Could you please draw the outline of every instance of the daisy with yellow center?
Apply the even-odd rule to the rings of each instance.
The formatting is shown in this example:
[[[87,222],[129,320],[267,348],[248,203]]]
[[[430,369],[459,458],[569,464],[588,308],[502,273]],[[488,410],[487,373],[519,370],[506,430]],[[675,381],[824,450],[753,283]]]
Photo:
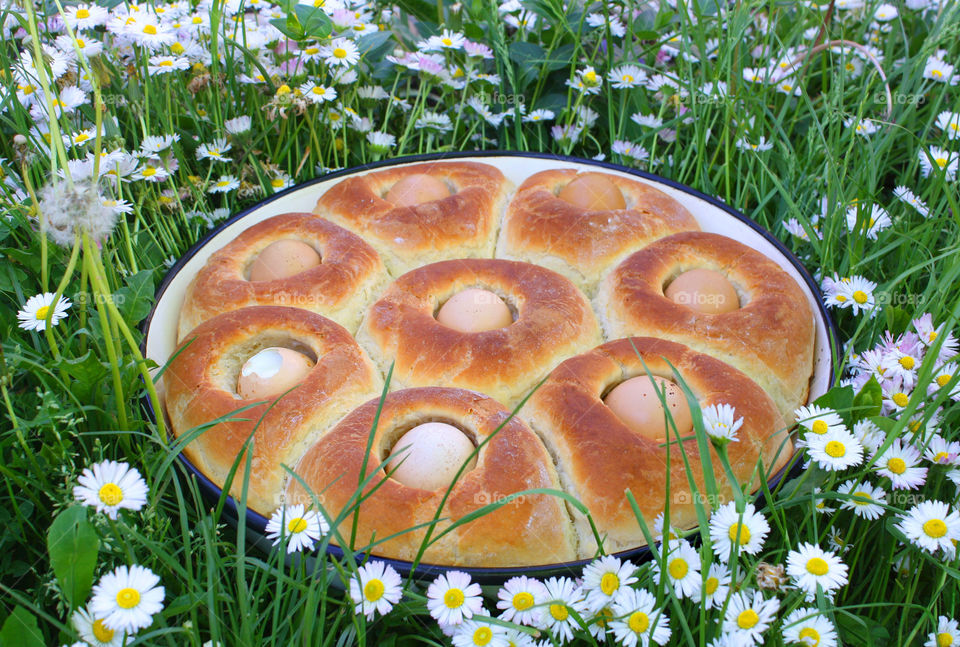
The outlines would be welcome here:
[[[543,584],[538,580],[524,576],[516,576],[506,581],[498,592],[497,608],[501,610],[500,619],[524,625],[533,625],[542,610],[536,607],[546,599],[547,593]]]
[[[91,647],[121,647],[126,636],[123,632],[114,630],[105,626],[102,618],[97,618],[90,613],[88,609],[80,608],[71,617],[72,624],[82,640]]]
[[[17,313],[20,328],[26,330],[34,330],[42,332],[46,329],[48,318],[52,326],[58,325],[60,321],[67,316],[67,310],[73,305],[70,301],[62,296],[57,301],[55,306],[53,302],[55,293],[42,293],[34,296],[27,300],[22,309]]]
[[[814,544],[802,543],[797,550],[790,551],[787,558],[787,573],[795,586],[805,592],[808,600],[814,600],[819,586],[826,593],[832,592],[847,584],[847,566],[833,553],[822,549]]]
[[[482,602],[480,585],[472,582],[470,577],[467,573],[460,571],[450,571],[437,577],[429,586],[427,592],[427,607],[431,615],[441,625],[448,626],[461,624],[465,619],[469,619],[482,611]]]
[[[928,468],[919,466],[921,454],[913,445],[898,438],[894,443],[875,459],[874,468],[879,474],[890,479],[892,489],[916,489],[925,484]]]
[[[376,614],[386,615],[401,598],[402,594],[402,584],[400,576],[394,568],[381,561],[376,560],[370,562],[359,568],[350,582],[350,595],[355,607],[355,613],[365,615],[368,620],[373,620]]]
[[[776,598],[765,600],[762,593],[758,591],[742,590],[731,595],[724,617],[722,629],[725,634],[731,634],[738,642],[730,644],[764,644],[763,634],[773,621],[779,608],[779,602]]]
[[[849,480],[837,487],[837,493],[841,495],[848,495],[849,498],[842,498],[841,509],[850,509],[859,517],[871,520],[879,518],[884,512],[883,506],[887,503],[884,490],[878,487],[873,487],[868,483]]]
[[[537,626],[550,632],[561,644],[572,640],[574,631],[580,627],[578,618],[583,619],[587,612],[587,608],[582,588],[578,586],[570,578],[562,577],[548,579],[544,583],[547,592],[544,605],[540,609],[540,615]]]
[[[835,647],[837,643],[837,636],[835,627],[829,619],[819,614],[816,609],[806,608],[797,608],[785,617],[782,624],[784,641],[785,643],[806,645],[808,647]]]
[[[668,542],[668,551],[664,559],[663,567],[667,581],[674,589],[675,593],[678,598],[692,597],[700,588],[702,581],[700,572],[701,562],[698,552],[686,540],[674,540]],[[654,581],[659,584],[662,576],[660,559],[656,559],[653,563],[653,573]]]
[[[919,547],[932,553],[941,548],[947,555],[953,555],[955,551],[954,541],[960,540],[960,514],[950,510],[950,506],[946,503],[934,500],[929,500],[921,503],[910,509],[906,514],[901,516],[897,528],[913,543]]]
[[[624,562],[613,556],[608,555],[594,560],[583,569],[583,588],[587,595],[586,600],[591,613],[595,613],[612,602],[617,594],[638,580],[635,574],[637,569],[635,565],[629,561]]]
[[[329,531],[329,526],[324,517],[314,510],[307,511],[304,505],[299,504],[291,506],[284,506],[277,509],[267,523],[265,531],[267,538],[272,540],[275,546],[287,541],[287,553],[312,550],[316,542]]]
[[[508,647],[509,643],[506,636],[506,629],[501,625],[472,620],[466,620],[457,627],[452,639],[454,647]]]
[[[763,515],[757,512],[753,504],[747,503],[742,514],[736,510],[736,502],[728,502],[716,510],[713,514],[710,521],[710,535],[714,550],[721,562],[727,563],[736,547],[739,552],[755,555],[762,550],[763,543],[770,529],[769,525]]]
[[[102,620],[102,635],[106,635],[105,630],[112,630],[116,632],[136,633],[152,624],[152,616],[163,609],[164,587],[159,585],[160,579],[147,568],[138,565],[117,567],[114,571],[103,576],[94,587],[89,609],[93,616]]]
[[[954,647],[960,645],[960,624],[957,620],[941,615],[938,619],[936,629],[933,633],[928,634],[928,640],[924,643],[924,647]]]
[[[706,609],[722,607],[729,593],[731,578],[730,570],[722,564],[711,563],[708,571],[703,578],[701,586],[692,597],[693,602],[698,604],[702,601]]]
[[[78,479],[78,485],[73,488],[73,497],[84,504],[96,508],[97,512],[104,512],[110,519],[116,519],[119,509],[140,510],[145,504],[148,491],[148,487],[137,470],[126,463],[107,460],[85,469]]]
[[[808,433],[804,437],[810,459],[822,468],[828,471],[840,471],[859,464],[863,457],[863,448],[857,438],[850,432],[845,429],[834,429],[825,434]]]
[[[656,607],[656,600],[647,590],[627,588],[623,590],[611,607],[615,619],[609,622],[610,628],[618,644],[628,647],[634,647],[638,644],[645,647],[651,643],[663,645],[669,640],[671,633],[668,616],[660,609]]]

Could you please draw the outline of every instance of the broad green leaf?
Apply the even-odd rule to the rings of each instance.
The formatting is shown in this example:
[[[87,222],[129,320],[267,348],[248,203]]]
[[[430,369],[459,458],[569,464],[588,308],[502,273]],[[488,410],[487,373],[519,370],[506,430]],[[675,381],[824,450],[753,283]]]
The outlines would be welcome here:
[[[269,21],[275,28],[288,38],[292,40],[298,41],[303,39],[303,31],[295,17],[292,13],[287,19],[276,18]]]
[[[877,380],[872,375],[869,379],[855,396],[853,400],[853,409],[852,416],[854,423],[868,417],[879,415],[882,407],[882,390]]]
[[[62,592],[71,608],[76,608],[84,603],[91,589],[99,547],[99,539],[93,527],[88,520],[86,508],[77,504],[64,510],[56,517],[47,534],[47,546],[51,564]]]
[[[0,646],[5,647],[45,647],[43,636],[39,629],[37,621],[34,615],[18,605],[7,618],[0,630]]]
[[[851,417],[851,411],[853,407],[854,394],[852,386],[844,386],[842,387],[835,387],[815,400],[814,404],[835,410],[840,416],[847,426],[852,426]]]
[[[327,37],[331,34],[333,27],[332,22],[325,12],[321,8],[299,4],[293,9],[302,28],[305,39],[322,39]]]
[[[134,324],[138,323],[148,315],[152,306],[154,294],[153,274],[152,270],[142,270],[126,278],[126,285],[120,288],[114,293],[113,297],[118,309],[127,321]]]

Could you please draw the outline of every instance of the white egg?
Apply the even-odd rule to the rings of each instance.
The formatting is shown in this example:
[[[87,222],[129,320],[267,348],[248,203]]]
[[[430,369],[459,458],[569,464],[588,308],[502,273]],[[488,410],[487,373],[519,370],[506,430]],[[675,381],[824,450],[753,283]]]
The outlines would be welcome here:
[[[692,417],[684,394],[681,388],[674,382],[655,375],[652,382],[649,376],[641,375],[624,381],[611,390],[604,400],[605,404],[633,431],[658,443],[664,442],[668,435],[673,439],[673,429],[665,425],[665,414],[657,392],[663,391],[665,400],[677,429],[682,437],[693,429]]]
[[[243,365],[237,386],[237,392],[243,398],[249,400],[266,400],[286,392],[303,381],[314,365],[313,360],[301,353],[284,347],[271,347],[263,350],[249,358]]]
[[[693,269],[681,274],[668,285],[664,293],[666,297],[679,304],[684,305],[699,312],[709,314],[719,314],[734,311],[740,308],[739,298],[734,287],[725,276],[715,271],[703,269]]]
[[[464,332],[481,332],[503,328],[513,323],[512,313],[506,303],[496,294],[487,290],[476,288],[468,288],[452,296],[439,310],[437,316],[437,321],[446,326]]]
[[[411,429],[395,442],[385,469],[389,471],[393,469],[392,478],[401,483],[410,487],[432,491],[447,489],[463,464],[474,450],[473,442],[458,428],[445,423],[432,422],[419,425]],[[476,455],[470,461],[460,478],[476,465]]]
[[[321,263],[321,257],[314,248],[300,241],[291,239],[286,239],[273,242],[262,250],[250,267],[249,281],[265,281],[274,280],[296,275]]]

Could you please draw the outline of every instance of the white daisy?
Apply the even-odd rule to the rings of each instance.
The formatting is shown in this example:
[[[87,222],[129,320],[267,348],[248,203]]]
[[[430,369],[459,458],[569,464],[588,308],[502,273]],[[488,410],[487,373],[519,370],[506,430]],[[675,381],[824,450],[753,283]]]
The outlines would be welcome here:
[[[787,558],[787,573],[792,579],[795,586],[805,592],[808,600],[814,600],[818,586],[825,592],[835,591],[848,583],[847,576],[848,568],[836,555],[813,544],[803,543],[797,549],[789,552]]]
[[[62,16],[63,21],[74,30],[84,30],[91,29],[105,24],[109,13],[107,9],[94,3],[90,4],[84,3],[65,7]]]
[[[930,440],[924,452],[924,459],[932,463],[939,465],[953,465],[957,464],[960,457],[960,441],[948,441],[942,436],[935,434]]]
[[[152,616],[163,610],[164,588],[160,583],[159,577],[147,568],[137,565],[128,566],[120,565],[113,572],[103,575],[93,588],[89,611],[95,617],[103,619],[103,625],[107,628],[132,634],[151,625],[153,621]]]
[[[559,578],[553,577],[543,582],[547,592],[545,604],[541,607],[537,627],[549,631],[561,645],[573,639],[573,631],[581,627],[575,616],[583,617],[587,611],[582,589],[571,579],[564,577]]]
[[[54,293],[44,293],[30,297],[24,305],[22,309],[18,311],[17,316],[20,329],[45,331],[48,315],[52,325],[55,326],[67,316],[67,311],[73,304],[61,295],[55,306],[53,305]]]
[[[833,430],[845,428],[842,419],[834,410],[821,407],[815,404],[812,404],[796,409],[794,413],[799,424],[807,430],[815,434],[823,435]]]
[[[762,548],[765,539],[770,530],[769,525],[764,516],[757,511],[752,503],[747,503],[742,515],[737,511],[735,502],[731,501],[725,504],[714,512],[710,520],[710,535],[714,550],[720,560],[726,564],[731,555],[734,545],[739,543],[739,551],[747,554],[756,555]]]
[[[686,540],[676,540],[667,542],[668,551],[664,560],[668,583],[674,588],[675,594],[678,598],[692,597],[702,584],[702,580],[700,572],[701,562],[698,552]],[[654,580],[658,585],[661,581],[661,567],[659,559],[655,559],[652,564],[652,572]]]
[[[373,620],[377,612],[385,616],[402,597],[402,584],[400,576],[393,567],[379,560],[371,561],[359,568],[350,582],[350,596],[355,605],[355,612],[366,616],[367,620]]]
[[[227,162],[232,159],[224,154],[231,150],[232,146],[225,138],[218,138],[210,143],[201,143],[196,150],[196,157],[198,160],[207,159],[214,161]]]
[[[698,604],[702,601],[706,609],[721,608],[729,593],[731,581],[731,573],[725,565],[717,563],[711,563],[708,571],[704,577],[701,588],[695,591],[692,600]]]
[[[141,143],[140,148],[142,156],[152,157],[156,156],[161,152],[171,147],[173,143],[177,142],[181,139],[179,134],[171,135],[154,135],[146,136]]]
[[[929,217],[930,213],[929,208],[926,203],[919,198],[912,190],[905,186],[899,185],[893,190],[893,196],[914,208],[918,213],[924,217]]]
[[[772,149],[773,145],[772,142],[768,142],[764,136],[760,136],[756,144],[749,141],[746,137],[742,137],[736,140],[735,144],[737,148],[743,151],[754,152],[762,152]]]
[[[855,545],[840,533],[842,532],[836,528],[832,528],[828,540],[828,545],[840,554],[845,554]]]
[[[395,146],[396,142],[396,138],[394,135],[381,131],[372,131],[367,133],[366,138],[373,150],[382,154],[387,152]]]
[[[873,487],[868,483],[849,480],[837,487],[837,493],[843,495],[850,495],[848,499],[841,499],[840,508],[852,510],[857,516],[870,520],[876,519],[882,515],[884,511],[883,505],[887,503],[884,490],[878,487]]]
[[[954,85],[958,82],[954,74],[954,66],[948,63],[941,58],[936,56],[932,56],[927,59],[923,73],[923,77],[938,82]]]
[[[536,109],[527,114],[522,118],[522,122],[527,123],[535,123],[537,122],[551,120],[555,118],[555,114],[553,111],[546,109]]]
[[[330,87],[315,83],[310,81],[306,81],[298,87],[305,98],[312,103],[319,104],[335,100],[338,95],[337,91],[334,87]]]
[[[893,444],[874,460],[874,470],[883,476],[890,478],[892,489],[915,489],[922,486],[926,480],[927,467],[919,467],[920,459],[920,452],[909,443],[905,443],[899,438],[894,440]]]
[[[72,624],[83,641],[91,647],[122,647],[126,636],[122,631],[116,631],[105,626],[103,620],[94,616],[86,608],[78,608],[71,617]]]
[[[327,65],[334,66],[352,66],[358,62],[360,55],[359,50],[354,42],[346,38],[335,38],[329,45],[324,48],[325,61]]]
[[[735,642],[729,643],[740,645],[763,644],[763,632],[770,626],[779,608],[779,602],[776,598],[765,600],[762,593],[758,591],[741,590],[731,595],[724,618],[722,629]]]
[[[703,419],[706,433],[716,442],[724,444],[731,441],[737,442],[736,433],[743,423],[743,417],[735,418],[735,409],[731,405],[724,403],[712,404],[702,410]]]
[[[625,647],[647,647],[652,642],[658,645],[664,645],[670,638],[669,618],[663,610],[656,607],[656,601],[653,595],[642,589],[625,588],[614,602],[611,609],[615,619],[608,623],[617,642]]]
[[[613,602],[614,598],[627,587],[637,581],[636,573],[637,567],[630,561],[623,562],[617,557],[608,555],[591,561],[583,570],[583,588],[586,595],[587,605],[591,613],[596,613],[605,606]]]
[[[813,461],[823,469],[830,471],[839,471],[860,464],[863,458],[863,449],[856,437],[845,429],[837,429],[821,435],[810,432],[804,436],[808,454]]]
[[[934,552],[939,548],[951,555],[954,550],[953,542],[960,540],[960,515],[955,511],[951,512],[947,503],[935,500],[927,500],[913,507],[904,515],[900,517],[897,526],[912,543],[929,552]]]
[[[854,424],[853,432],[865,450],[872,452],[876,452],[886,439],[885,433],[874,423],[868,419],[862,419]]]
[[[842,308],[851,308],[856,316],[861,311],[872,311],[876,304],[874,294],[877,284],[859,275],[852,275],[842,278],[834,284],[834,289],[826,299],[827,305],[838,306]]]
[[[960,645],[960,627],[957,620],[950,619],[946,616],[939,616],[936,631],[928,635],[928,640],[924,643],[924,647],[951,647],[954,645]]]
[[[503,626],[481,621],[467,620],[457,626],[452,638],[454,647],[510,647],[506,635],[506,631]]]
[[[822,492],[821,488],[817,487],[813,490],[814,509],[819,513],[831,513],[835,511],[835,508],[829,506],[829,502],[830,500],[824,497],[819,497],[815,496]]]
[[[547,593],[546,589],[540,581],[526,576],[518,576],[508,579],[498,592],[497,608],[501,610],[500,619],[523,625],[534,625],[542,610],[536,605],[541,605],[546,599]]]
[[[185,70],[191,67],[190,61],[186,57],[178,56],[156,55],[149,58],[148,65],[148,74],[154,76]]]
[[[150,182],[161,182],[165,180],[169,177],[169,171],[155,161],[151,160],[146,162],[135,171],[130,177],[131,180],[142,180]]]
[[[279,545],[285,537],[287,541],[287,553],[312,550],[315,542],[329,531],[329,527],[325,519],[316,510],[306,511],[304,504],[288,506],[282,506],[275,511],[268,522],[265,529],[267,538],[273,540],[273,546]]]
[[[926,150],[922,149],[918,151],[918,158],[920,162],[922,177],[928,177],[932,172],[943,173],[945,181],[953,181],[956,177],[960,161],[960,157],[956,152],[947,150],[937,146],[932,146]]]
[[[427,42],[428,47],[423,49],[426,51],[455,50],[462,49],[467,39],[460,33],[445,28],[440,35],[430,37]]]
[[[616,89],[630,89],[644,84],[647,77],[646,73],[641,69],[634,65],[623,65],[609,71],[607,77],[610,82],[612,87]]]
[[[846,217],[848,231],[855,233],[862,231],[868,239],[876,240],[879,233],[892,225],[892,221],[887,211],[877,204],[871,204],[869,215],[861,220],[859,215],[860,211],[856,204],[847,210]]]
[[[784,618],[782,622],[784,642],[806,645],[808,647],[835,647],[837,643],[836,629],[830,620],[819,613],[815,608],[797,608]]]
[[[227,193],[239,187],[240,183],[236,177],[230,174],[222,175],[207,188],[208,193]]]
[[[936,127],[941,130],[948,139],[952,140],[960,138],[960,113],[948,111],[944,111],[938,114],[936,121]]]
[[[73,496],[84,505],[95,507],[98,512],[104,512],[110,519],[116,519],[119,509],[140,510],[145,504],[149,488],[136,468],[132,468],[125,462],[118,462],[107,460],[85,469],[78,479],[79,485],[73,487]]]
[[[429,586],[427,592],[428,601],[427,606],[431,616],[442,626],[458,625],[482,611],[483,605],[480,586],[476,583],[472,583],[469,574],[461,571],[450,571],[438,576]]]

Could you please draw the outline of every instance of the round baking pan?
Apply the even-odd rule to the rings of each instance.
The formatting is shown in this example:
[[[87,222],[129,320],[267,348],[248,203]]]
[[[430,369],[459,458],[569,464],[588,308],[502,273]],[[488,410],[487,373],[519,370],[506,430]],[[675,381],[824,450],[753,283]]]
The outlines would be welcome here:
[[[177,322],[186,287],[212,254],[234,239],[240,232],[269,217],[288,212],[312,212],[318,197],[345,177],[391,166],[445,160],[476,161],[495,166],[518,187],[531,174],[548,169],[565,168],[602,171],[624,175],[646,182],[677,200],[694,216],[703,231],[723,234],[763,253],[793,277],[804,291],[815,314],[816,331],[813,375],[811,379],[808,401],[812,402],[827,391],[833,383],[835,362],[839,354],[839,345],[835,327],[824,306],[817,284],[796,257],[770,233],[741,213],[716,199],[666,178],[611,163],[543,153],[497,151],[480,151],[419,155],[385,160],[335,172],[276,193],[232,217],[210,232],[173,265],[157,290],[156,301],[143,327],[143,355],[163,368],[176,348]],[[590,560],[578,560],[559,564],[489,568],[442,566],[420,563],[412,574],[418,579],[430,579],[447,570],[466,570],[480,584],[498,584],[517,574],[540,577],[579,572]],[[254,544],[269,552],[272,543],[264,534],[267,517],[246,508],[245,524]],[[177,458],[196,479],[202,495],[212,501],[219,501],[223,491],[181,454]],[[225,518],[234,526],[239,522],[238,504],[228,495],[224,509]],[[617,553],[619,557],[636,560],[648,558],[651,551],[645,546]],[[377,556],[406,577],[411,574],[412,563]],[[768,481],[771,488],[788,476],[786,466]],[[339,558],[344,555],[340,547],[328,546],[329,555]],[[156,421],[157,414],[147,401],[148,414]]]

